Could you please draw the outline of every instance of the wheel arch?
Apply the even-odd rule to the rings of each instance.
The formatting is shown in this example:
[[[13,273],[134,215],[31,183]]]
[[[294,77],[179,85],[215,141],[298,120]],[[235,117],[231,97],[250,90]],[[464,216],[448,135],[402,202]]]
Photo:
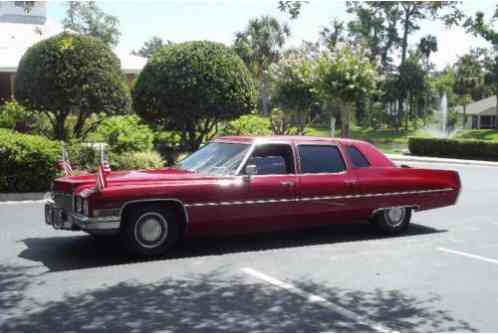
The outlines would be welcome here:
[[[413,205],[397,205],[386,207],[379,208],[375,209],[371,212],[371,218],[376,216],[377,214],[381,213],[386,210],[388,210],[394,208],[403,208],[410,209],[413,211],[418,211],[420,208],[420,206],[415,204],[411,204]]]
[[[119,216],[120,216],[122,222],[125,222],[124,218],[128,210],[138,206],[154,204],[159,206],[165,208],[172,210],[177,214],[180,219],[181,225],[181,236],[187,231],[189,222],[189,217],[187,209],[185,205],[181,200],[173,198],[152,198],[154,199],[133,200],[125,202],[121,207]]]

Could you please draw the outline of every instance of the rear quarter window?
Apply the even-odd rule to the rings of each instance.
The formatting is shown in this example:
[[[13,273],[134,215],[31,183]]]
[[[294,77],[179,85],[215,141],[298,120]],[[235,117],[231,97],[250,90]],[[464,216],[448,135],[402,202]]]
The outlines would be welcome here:
[[[298,148],[302,173],[337,173],[346,170],[346,166],[343,158],[337,146],[319,145],[299,145]]]
[[[354,146],[347,146],[347,151],[351,161],[352,165],[356,168],[361,168],[368,167],[371,165],[370,164],[368,160],[362,152]]]

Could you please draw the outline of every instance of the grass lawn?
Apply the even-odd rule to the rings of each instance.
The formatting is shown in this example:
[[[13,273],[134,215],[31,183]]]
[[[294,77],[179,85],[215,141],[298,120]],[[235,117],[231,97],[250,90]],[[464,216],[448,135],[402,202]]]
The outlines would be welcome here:
[[[455,137],[457,139],[472,139],[481,140],[498,141],[498,131],[494,129],[490,130],[462,130],[457,133]]]
[[[394,153],[398,154],[408,151],[408,136],[430,136],[430,134],[425,132],[422,130],[415,130],[407,131],[401,130],[398,132],[393,129],[380,129],[376,130],[371,128],[362,128],[354,126],[351,129],[350,137],[352,138],[364,140],[370,142],[386,153]],[[330,130],[326,128],[311,128],[307,131],[306,135],[325,136],[330,136]],[[335,133],[339,136],[340,129]]]

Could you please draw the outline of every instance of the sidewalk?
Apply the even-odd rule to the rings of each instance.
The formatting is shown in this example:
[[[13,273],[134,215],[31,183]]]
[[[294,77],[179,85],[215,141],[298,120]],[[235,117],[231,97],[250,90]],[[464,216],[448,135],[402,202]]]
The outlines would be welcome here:
[[[43,201],[46,197],[44,196],[48,193],[0,193],[0,204],[7,204],[10,202],[14,202],[19,203],[25,201],[30,201],[28,202],[37,201]]]
[[[396,154],[386,154],[387,157],[396,162],[415,162],[428,163],[449,164],[470,165],[477,166],[494,167],[498,167],[498,162],[477,160],[452,159],[448,158],[427,157]]]

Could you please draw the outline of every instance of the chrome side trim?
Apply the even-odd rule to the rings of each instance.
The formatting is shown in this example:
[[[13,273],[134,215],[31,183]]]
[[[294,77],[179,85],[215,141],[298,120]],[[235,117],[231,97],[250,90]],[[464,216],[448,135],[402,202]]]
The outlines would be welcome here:
[[[184,204],[181,200],[173,198],[150,198],[152,199],[134,200],[125,202],[121,207],[119,213],[119,217],[121,218],[123,214],[125,207],[131,204],[137,203],[158,202],[175,202],[181,205],[185,215],[186,223],[187,227],[189,222],[189,217],[187,209],[187,205]]]
[[[443,188],[441,189],[434,189],[410,191],[398,192],[363,194],[345,195],[331,196],[320,196],[308,197],[294,198],[272,199],[237,201],[206,202],[189,203],[184,206],[186,207],[193,207],[216,206],[243,205],[275,203],[290,202],[297,202],[318,201],[327,200],[350,199],[374,197],[379,197],[403,195],[433,193],[453,191],[453,188]]]

